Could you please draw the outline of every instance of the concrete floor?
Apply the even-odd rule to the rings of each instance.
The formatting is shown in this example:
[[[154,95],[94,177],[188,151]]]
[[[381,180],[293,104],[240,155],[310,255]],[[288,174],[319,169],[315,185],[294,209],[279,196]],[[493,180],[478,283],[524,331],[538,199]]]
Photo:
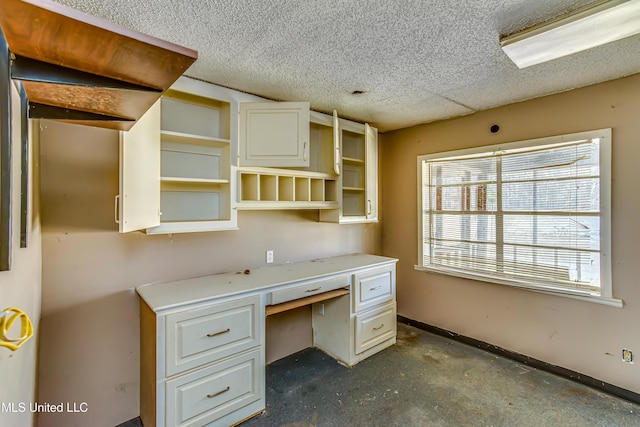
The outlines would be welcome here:
[[[557,376],[494,355],[472,347],[399,323],[397,344],[348,369],[316,349],[308,349],[270,364],[267,368],[267,407],[265,413],[243,423],[241,427],[365,426],[369,427],[412,426],[575,426],[579,427],[594,426],[640,426],[640,406]]]
[[[350,370],[316,349],[307,349],[267,365],[266,412],[243,423],[239,427],[310,427],[314,426],[349,427],[479,426],[586,427],[640,426],[640,406],[563,378],[407,325],[399,323],[397,344],[361,362]],[[133,420],[121,426],[138,427],[140,420]]]

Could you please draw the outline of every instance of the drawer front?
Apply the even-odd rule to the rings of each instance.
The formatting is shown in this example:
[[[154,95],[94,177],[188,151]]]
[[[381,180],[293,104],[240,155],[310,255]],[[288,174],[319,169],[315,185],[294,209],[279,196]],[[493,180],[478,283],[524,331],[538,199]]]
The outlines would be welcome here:
[[[395,301],[376,309],[371,310],[355,316],[355,354],[359,354],[395,336],[397,327],[396,322],[396,308]]]
[[[166,376],[168,377],[187,370],[254,347],[261,343],[260,302],[260,296],[253,296],[210,305],[202,308],[167,315],[166,322]]]
[[[395,291],[394,268],[391,266],[354,274],[354,281],[353,306],[353,312],[359,312],[373,307],[394,299]]]
[[[182,427],[207,425],[217,420],[262,398],[263,392],[262,382],[263,372],[260,348],[197,371],[166,381],[166,412],[167,426],[178,426]]]
[[[350,283],[348,275],[346,275],[310,282],[271,292],[270,295],[270,304],[272,305],[306,297],[332,290],[348,287]]]

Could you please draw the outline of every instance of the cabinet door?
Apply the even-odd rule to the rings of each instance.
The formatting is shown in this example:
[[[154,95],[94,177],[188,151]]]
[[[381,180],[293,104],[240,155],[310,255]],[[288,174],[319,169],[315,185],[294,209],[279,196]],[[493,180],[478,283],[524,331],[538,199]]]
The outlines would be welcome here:
[[[341,159],[341,142],[340,144],[341,137],[341,133],[338,114],[336,110],[333,110],[333,130],[334,152],[334,170],[335,174],[340,175],[341,167],[340,169]]]
[[[239,108],[240,112],[240,152],[239,165],[244,166],[293,167],[309,167],[309,102],[285,102],[281,103],[267,102],[265,103],[241,103]]]
[[[367,220],[377,220],[378,202],[378,139],[377,130],[365,123],[366,158],[365,162],[366,166],[366,185],[365,189],[367,202],[366,211]]]
[[[120,172],[119,181],[119,202],[116,207],[117,211],[117,216],[116,220],[119,224],[119,229],[121,233],[144,229],[155,226],[160,225],[160,100],[138,120],[138,121],[130,130],[120,132],[119,151]]]

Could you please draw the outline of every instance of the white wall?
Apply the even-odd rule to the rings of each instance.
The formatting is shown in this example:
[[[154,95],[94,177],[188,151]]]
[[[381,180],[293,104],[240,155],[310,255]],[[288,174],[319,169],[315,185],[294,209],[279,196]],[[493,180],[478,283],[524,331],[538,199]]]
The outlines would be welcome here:
[[[380,227],[376,225],[340,225],[317,222],[318,211],[291,211],[239,212],[239,231],[147,236],[141,233],[118,234],[114,218],[114,197],[118,191],[118,137],[113,131],[42,121],[42,214],[43,236],[43,284],[39,399],[43,401],[87,402],[89,410],[86,414],[43,414],[40,418],[40,427],[81,426],[110,427],[139,416],[139,318],[138,299],[132,288],[141,284],[239,270],[264,266],[264,250],[274,249],[276,264],[356,252],[380,253]],[[310,311],[297,310],[287,314],[288,318],[270,320],[267,336],[267,359],[272,360],[311,345]]]
[[[384,202],[383,245],[385,255],[399,258],[397,277],[398,313],[403,316],[445,329],[581,373],[640,394],[640,364],[627,364],[621,361],[621,349],[628,348],[640,355],[640,336],[636,330],[640,317],[640,265],[638,258],[640,195],[638,188],[638,161],[640,157],[640,73],[626,78],[478,113],[459,118],[400,130],[382,135],[381,149],[384,165],[382,180]],[[612,254],[613,296],[624,301],[624,308],[617,308],[493,284],[416,271],[418,242],[417,215],[417,155],[604,128],[612,130]],[[489,133],[489,127],[497,123],[502,129],[496,134]]]
[[[20,165],[21,161],[20,142],[20,105],[17,92],[13,87],[12,151],[12,233],[11,270],[0,272],[0,310],[10,307],[15,307],[23,311],[30,317],[35,329],[33,338],[26,342],[17,351],[12,351],[5,347],[0,347],[0,404],[26,405],[26,412],[0,411],[0,425],[4,427],[22,427],[34,425],[34,416],[27,407],[35,401],[37,380],[36,375],[40,310],[41,268],[41,247],[38,199],[37,158],[37,146],[31,153],[36,162],[32,162],[30,182],[34,183],[29,192],[28,239],[28,248],[20,248],[20,182],[21,174]],[[14,335],[15,329],[11,328],[12,336],[19,335],[19,331]]]

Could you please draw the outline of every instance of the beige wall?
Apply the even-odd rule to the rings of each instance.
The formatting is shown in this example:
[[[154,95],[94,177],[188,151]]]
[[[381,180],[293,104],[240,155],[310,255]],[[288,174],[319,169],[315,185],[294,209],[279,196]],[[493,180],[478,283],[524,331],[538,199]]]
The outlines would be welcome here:
[[[22,427],[34,425],[34,416],[28,409],[30,404],[35,401],[37,381],[37,361],[40,309],[41,267],[41,248],[38,194],[37,163],[32,164],[30,181],[34,184],[30,189],[29,203],[28,248],[20,248],[20,179],[21,175],[20,164],[20,106],[17,93],[14,89],[13,94],[12,151],[12,235],[11,270],[0,272],[0,310],[10,307],[15,307],[25,312],[30,318],[35,329],[34,336],[17,350],[12,351],[5,347],[0,347],[0,403],[17,405],[24,404],[26,408],[25,412],[0,411],[0,425],[4,427]],[[38,155],[36,146],[31,153],[31,157],[37,161]],[[19,329],[11,328],[11,336],[19,336]]]
[[[640,357],[640,338],[637,329],[640,317],[640,265],[638,261],[640,234],[640,192],[638,188],[638,162],[640,158],[640,74],[627,78],[474,114],[466,117],[419,126],[384,134],[381,139],[381,156],[384,160],[381,189],[385,195],[383,233],[383,253],[400,259],[397,273],[399,314],[403,316],[480,340],[578,372],[635,392],[640,393],[640,364],[631,365],[621,362],[621,349],[630,348]],[[492,284],[415,271],[413,267],[417,262],[418,233],[417,226],[417,155],[602,128],[613,128],[612,218],[613,295],[626,303],[622,309]],[[497,123],[501,129],[498,134],[491,134],[488,127]]]
[[[239,270],[264,266],[264,250],[274,249],[276,264],[356,252],[380,253],[380,225],[340,225],[317,222],[318,211],[287,211],[239,212],[239,231],[148,236],[141,233],[119,234],[113,218],[114,198],[118,190],[118,152],[117,133],[113,131],[42,121],[42,165],[43,285],[39,399],[43,401],[87,402],[89,410],[87,414],[42,414],[39,426],[112,426],[139,415],[139,321],[138,300],[132,288],[141,284]],[[270,320],[267,333],[267,359],[273,360],[311,345],[310,311],[302,309]]]

